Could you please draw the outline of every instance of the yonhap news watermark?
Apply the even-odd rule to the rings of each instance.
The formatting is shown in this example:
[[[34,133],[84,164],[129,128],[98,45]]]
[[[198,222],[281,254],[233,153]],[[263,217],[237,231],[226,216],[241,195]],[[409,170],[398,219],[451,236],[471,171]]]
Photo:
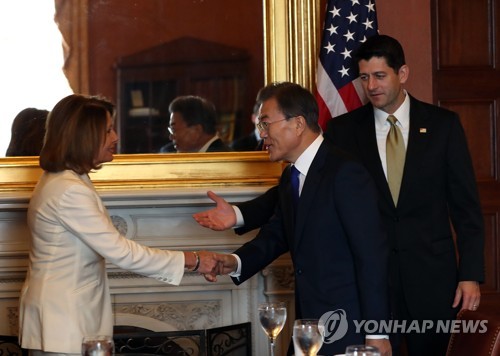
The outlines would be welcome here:
[[[379,335],[415,333],[425,333],[431,330],[436,333],[486,333],[488,330],[488,320],[455,320],[384,320],[380,321],[376,320],[352,320],[356,333]],[[323,314],[318,323],[323,326],[324,334],[324,343],[331,343],[344,337],[348,330],[349,326],[346,310],[340,309],[327,312]]]
[[[409,333],[425,333],[426,331],[435,330],[436,333],[487,333],[487,320],[439,320],[435,321],[431,320],[425,320],[419,321],[415,320],[411,321],[403,320],[393,320],[383,321],[363,320],[361,321],[353,320],[357,333],[361,332],[369,334]]]

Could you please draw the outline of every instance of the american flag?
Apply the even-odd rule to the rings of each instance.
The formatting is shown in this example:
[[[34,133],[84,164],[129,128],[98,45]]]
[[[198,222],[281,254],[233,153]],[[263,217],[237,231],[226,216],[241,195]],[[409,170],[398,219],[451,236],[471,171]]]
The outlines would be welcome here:
[[[328,0],[317,71],[317,92],[316,96],[320,110],[319,124],[325,130],[328,119],[353,110],[367,102],[359,81],[357,65],[352,58],[355,51],[366,38],[378,33],[378,27],[374,0]]]

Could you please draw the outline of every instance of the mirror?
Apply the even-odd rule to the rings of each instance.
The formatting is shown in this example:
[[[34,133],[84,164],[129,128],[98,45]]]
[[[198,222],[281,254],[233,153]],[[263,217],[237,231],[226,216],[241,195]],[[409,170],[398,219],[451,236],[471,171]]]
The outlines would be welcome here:
[[[263,0],[261,4],[264,41],[263,51],[264,55],[263,67],[264,71],[264,80],[260,83],[266,83],[279,80],[288,80],[296,82],[312,89],[315,78],[315,70],[317,54],[317,44],[319,36],[319,14],[320,0],[297,0],[292,2],[280,0]],[[95,59],[82,51],[77,56],[84,60],[79,63],[82,70],[77,73],[77,87],[73,90],[83,92],[95,92],[93,86],[98,77],[109,77],[108,83],[111,89],[116,85],[113,76],[113,68],[102,66],[93,71],[89,71],[95,64]],[[155,162],[168,162],[172,160],[179,160],[186,156],[156,154],[158,155],[118,155],[114,162],[108,165],[119,165],[126,161],[141,165],[149,165]],[[2,167],[13,168],[13,166],[23,168],[36,166],[36,159],[1,158],[0,175],[4,184],[11,185],[19,180],[10,174],[2,175]],[[81,0],[73,2],[82,5],[101,4],[108,4],[112,1],[98,1]],[[190,166],[197,161],[211,156],[207,154],[194,154],[193,159],[189,160]],[[120,17],[120,10],[106,18],[100,18],[101,24],[104,28],[113,16]],[[260,157],[259,159],[266,160],[268,156],[264,153],[254,153],[251,157]],[[229,153],[228,156],[236,160],[245,155],[240,153]],[[89,28],[87,40],[98,41],[98,36],[93,37]],[[189,3],[215,3],[221,0],[200,1],[190,1]],[[138,20],[135,24],[137,30],[145,25]],[[80,23],[76,30],[81,31],[86,23]],[[189,26],[191,19],[186,19],[185,26]],[[135,4],[135,1],[123,1],[123,3]],[[30,178],[25,181],[28,187],[32,179]],[[102,43],[98,42],[93,45],[98,47]],[[102,170],[104,175],[111,170]],[[108,180],[113,181],[111,172]],[[221,157],[226,155],[219,154],[214,156]],[[25,172],[30,175],[31,168]],[[105,42],[101,50],[105,51]],[[237,16],[245,16],[244,13]],[[134,179],[132,174],[130,180]],[[157,2],[163,4],[167,2]],[[145,2],[149,4],[154,2]]]
[[[214,104],[218,115],[218,131],[222,139],[228,144],[237,136],[249,133],[250,117],[255,96],[264,82],[262,3],[255,1],[234,2],[230,0],[189,1],[179,0],[138,2],[133,0],[119,1],[88,0],[87,17],[88,34],[87,43],[89,92],[101,94],[111,99],[117,106],[116,128],[120,139],[118,147],[118,153],[156,153],[170,141],[167,129],[170,116],[167,105],[176,97],[182,95],[196,95],[204,97]],[[59,22],[73,23],[71,13],[60,11]],[[68,40],[71,27],[64,36]],[[76,45],[68,44],[70,49]]]

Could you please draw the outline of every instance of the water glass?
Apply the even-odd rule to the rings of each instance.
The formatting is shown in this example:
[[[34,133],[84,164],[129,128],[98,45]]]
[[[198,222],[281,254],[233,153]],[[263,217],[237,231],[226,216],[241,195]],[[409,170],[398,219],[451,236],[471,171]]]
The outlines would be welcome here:
[[[292,339],[293,339],[295,355],[316,356],[323,343],[324,333],[324,326],[319,324],[319,319],[296,319],[294,322]]]
[[[258,308],[259,314],[259,319],[262,327],[266,334],[268,335],[270,347],[270,352],[271,356],[274,356],[275,352],[275,341],[277,337],[283,328],[286,320],[287,312],[285,304],[282,302],[266,302],[259,304]]]
[[[97,336],[87,336],[83,338],[82,343],[82,356],[110,356],[114,355],[114,342],[112,336],[106,336],[101,335]]]
[[[346,348],[345,356],[380,356],[380,354],[379,349],[373,346],[361,345],[351,345]]]

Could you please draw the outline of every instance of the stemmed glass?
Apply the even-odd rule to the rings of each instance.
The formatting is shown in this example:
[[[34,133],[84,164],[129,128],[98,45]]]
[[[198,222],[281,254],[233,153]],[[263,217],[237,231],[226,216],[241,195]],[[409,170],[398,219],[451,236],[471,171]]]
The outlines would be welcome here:
[[[268,336],[270,345],[271,356],[274,356],[275,342],[277,337],[283,328],[286,320],[287,312],[285,304],[282,302],[265,302],[258,305],[260,306],[258,307],[260,323],[262,327]]]
[[[82,343],[82,356],[109,356],[114,355],[114,342],[112,336],[104,336],[101,335],[97,336],[87,336],[83,338]]]
[[[380,356],[380,354],[379,349],[373,346],[361,345],[351,345],[346,348],[345,356]]]
[[[298,319],[294,322],[292,339],[293,337],[295,355],[316,356],[318,352],[323,344],[324,330],[324,325],[320,324],[318,319]]]

